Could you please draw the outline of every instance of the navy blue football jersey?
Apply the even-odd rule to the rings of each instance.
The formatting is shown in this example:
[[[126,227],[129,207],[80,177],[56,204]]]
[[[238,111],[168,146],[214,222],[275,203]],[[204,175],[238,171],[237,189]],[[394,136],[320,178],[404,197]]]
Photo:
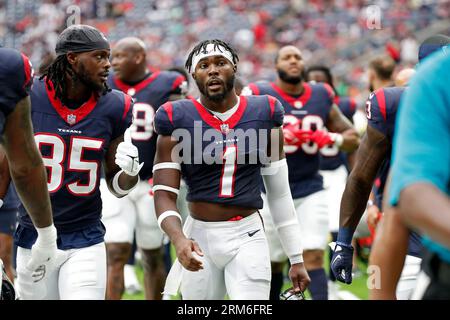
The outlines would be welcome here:
[[[389,142],[389,148],[388,153],[378,173],[378,177],[376,185],[374,188],[376,199],[376,205],[380,208],[382,208],[383,195],[386,182],[390,167],[391,151],[395,128],[396,115],[402,94],[406,89],[405,87],[388,87],[384,88],[381,88],[370,94],[366,104],[366,114],[368,121],[368,125],[380,132],[385,136],[386,136]],[[420,237],[412,231],[409,242],[408,254],[415,256],[420,256],[422,248]]]
[[[304,83],[304,92],[298,97],[293,97],[285,93],[277,86],[273,83],[265,82],[258,82],[247,85],[254,95],[271,95],[280,101],[285,110],[284,123],[293,123],[300,119],[301,121],[301,129],[306,130],[323,130],[326,123],[333,104],[334,94],[330,86],[326,84],[320,83],[315,84],[309,83]],[[316,143],[304,143],[301,147],[290,145],[285,145],[284,149],[289,169],[289,180],[292,195],[294,199],[304,197],[323,189],[323,179],[319,172],[320,156],[318,147]]]
[[[222,121],[211,113],[195,99],[187,99],[166,103],[156,112],[155,127],[158,134],[163,135],[170,135],[177,137],[184,147],[181,165],[182,175],[188,187],[187,201],[192,202],[199,201],[261,209],[263,204],[260,191],[261,175],[260,170],[262,165],[268,162],[266,155],[271,128],[282,126],[284,112],[281,103],[272,97],[266,96],[241,96],[237,110],[228,120]]]
[[[381,88],[370,94],[366,104],[366,114],[368,121],[368,125],[380,132],[387,137],[389,144],[388,156],[387,156],[378,173],[380,180],[380,185],[376,190],[376,203],[381,209],[382,197],[390,165],[391,150],[394,133],[396,115],[401,96],[405,89],[404,87],[389,87],[385,88]]]
[[[33,70],[29,59],[18,51],[8,48],[0,48],[0,134],[3,133],[6,118],[13,110],[18,102],[29,95],[33,77]]]
[[[320,170],[334,170],[343,165],[347,166],[347,162],[345,153],[341,152],[336,146],[326,146],[320,150],[321,155],[320,162]],[[356,110],[356,102],[350,97],[345,97],[335,96],[334,102],[339,108],[346,118],[353,122],[353,116]]]
[[[148,179],[152,177],[152,170],[156,147],[157,136],[154,132],[154,126],[153,122],[156,110],[163,104],[168,101],[170,95],[178,90],[185,80],[184,76],[176,72],[169,71],[153,72],[149,77],[132,86],[121,81],[113,75],[109,79],[109,84],[111,88],[117,89],[133,97],[134,102],[133,111],[133,122],[131,128],[131,135],[134,145],[138,148],[140,161],[145,163],[139,173],[141,179]]]
[[[47,87],[45,80],[35,80],[31,91],[32,115],[36,143],[42,155],[44,165],[47,170],[49,190],[54,222],[59,234],[71,234],[78,231],[83,230],[82,238],[68,239],[58,243],[61,249],[65,249],[88,246],[103,241],[104,228],[100,221],[102,208],[99,186],[99,180],[102,169],[102,163],[112,141],[121,136],[131,123],[132,115],[132,98],[117,90],[113,90],[105,95],[99,95],[93,94],[90,99],[77,109],[70,109],[63,105],[59,99],[55,98],[51,81]],[[23,206],[19,207],[19,220],[20,226],[15,236],[18,245],[27,248],[34,243],[36,235],[33,225]]]

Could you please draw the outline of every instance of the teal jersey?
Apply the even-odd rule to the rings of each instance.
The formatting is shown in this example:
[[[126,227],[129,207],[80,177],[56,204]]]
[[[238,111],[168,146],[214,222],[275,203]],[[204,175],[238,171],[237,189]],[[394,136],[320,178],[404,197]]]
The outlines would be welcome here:
[[[392,158],[392,180],[389,197],[390,204],[394,206],[398,203],[400,192],[409,185],[420,182],[431,183],[445,194],[450,195],[450,91],[448,87],[448,82],[450,71],[450,55],[443,55],[439,53],[431,56],[419,67],[418,72],[412,80],[409,88],[402,99],[397,117]],[[425,236],[422,243],[429,250],[438,254],[440,258],[450,263],[450,248],[445,247]]]

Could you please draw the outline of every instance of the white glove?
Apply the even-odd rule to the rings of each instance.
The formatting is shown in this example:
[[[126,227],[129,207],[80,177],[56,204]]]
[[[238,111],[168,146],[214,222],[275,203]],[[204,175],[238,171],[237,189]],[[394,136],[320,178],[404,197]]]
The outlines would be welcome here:
[[[144,164],[144,162],[139,165],[139,158],[138,151],[137,147],[132,144],[130,128],[128,128],[124,134],[124,141],[119,144],[116,151],[115,158],[115,162],[124,172],[130,176],[136,176]]]
[[[33,277],[34,282],[38,282],[45,278],[45,276],[59,266],[66,260],[68,256],[67,252],[58,249],[56,244],[57,234],[56,229],[53,224],[51,226],[40,228],[36,228],[38,235],[37,239],[31,250],[31,257],[27,264],[26,269],[30,272],[32,272],[31,276]]]
[[[4,202],[2,201],[4,200],[0,199],[0,209],[2,207]]]

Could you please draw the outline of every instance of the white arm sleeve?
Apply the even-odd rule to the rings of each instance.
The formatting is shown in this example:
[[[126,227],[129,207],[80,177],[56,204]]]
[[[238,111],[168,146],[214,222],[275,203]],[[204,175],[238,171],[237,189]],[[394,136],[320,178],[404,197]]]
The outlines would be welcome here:
[[[272,218],[284,250],[289,259],[291,264],[294,264],[303,262],[300,226],[298,222],[296,212],[289,185],[288,176],[288,169],[286,159],[282,159],[262,168],[261,172],[266,190],[268,203]]]

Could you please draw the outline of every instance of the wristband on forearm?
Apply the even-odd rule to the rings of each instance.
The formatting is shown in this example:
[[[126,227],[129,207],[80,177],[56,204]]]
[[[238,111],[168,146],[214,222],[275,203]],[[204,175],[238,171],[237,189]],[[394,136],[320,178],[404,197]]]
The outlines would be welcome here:
[[[38,237],[36,242],[43,246],[49,246],[55,244],[56,244],[57,235],[57,231],[53,223],[50,226],[41,228],[36,228],[37,234],[38,232]]]
[[[337,239],[336,243],[341,245],[350,246],[351,246],[351,244],[353,236],[355,230],[348,227],[340,227],[339,230]]]

